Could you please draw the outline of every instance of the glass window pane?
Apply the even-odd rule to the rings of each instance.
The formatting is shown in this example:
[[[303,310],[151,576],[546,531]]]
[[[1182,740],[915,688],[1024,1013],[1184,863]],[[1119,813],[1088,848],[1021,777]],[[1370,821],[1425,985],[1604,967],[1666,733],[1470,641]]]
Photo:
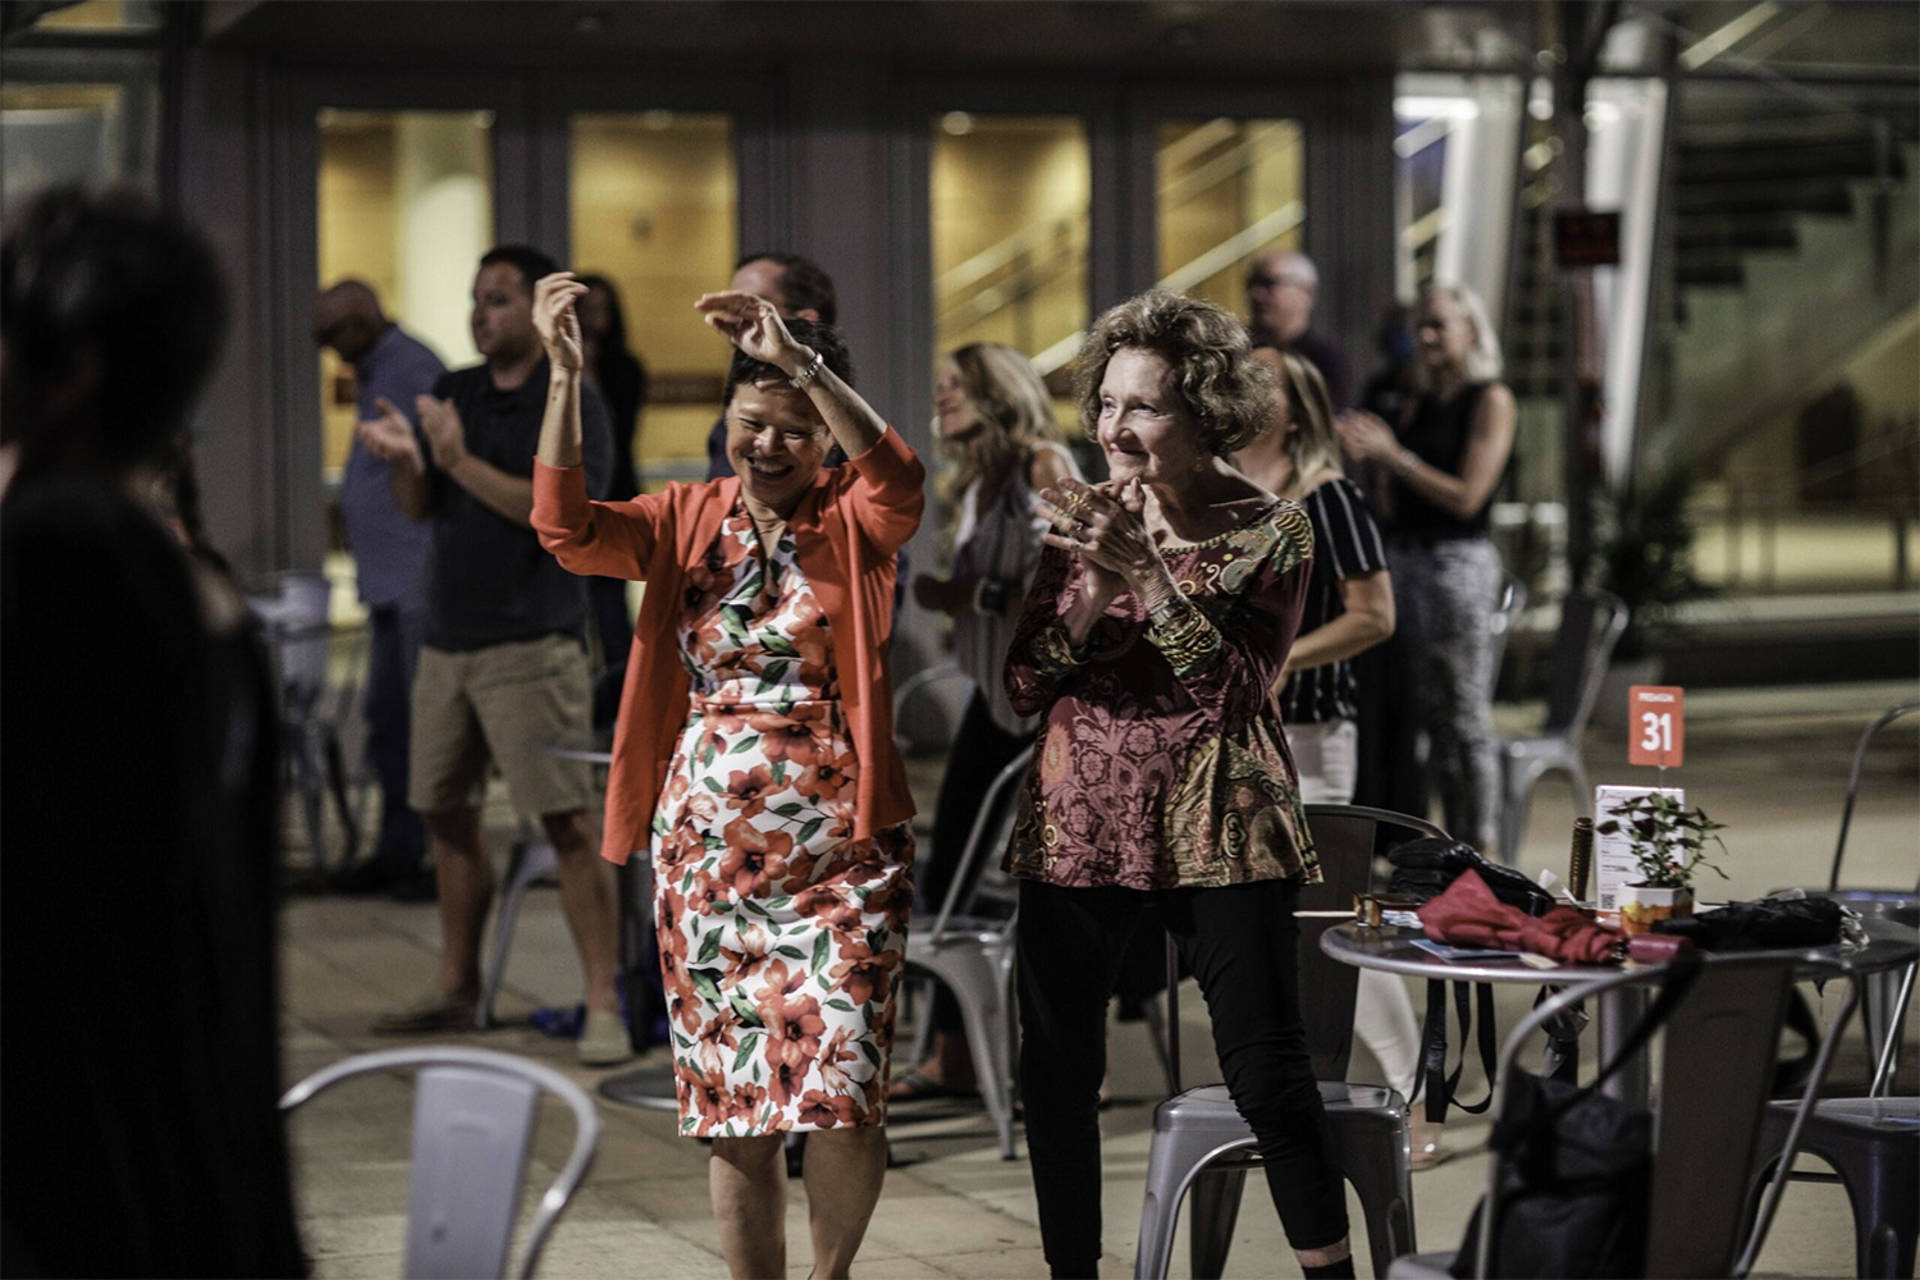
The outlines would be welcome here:
[[[144,51],[114,50],[96,56],[70,50],[8,50],[5,81],[0,87],[0,197],[7,211],[48,185],[71,180],[97,185],[123,183],[151,190],[155,185],[159,111],[158,56]]]
[[[1164,120],[1158,130],[1157,171],[1158,272],[1163,286],[1216,302],[1237,314],[1245,313],[1244,279],[1250,259],[1270,249],[1301,249],[1304,243],[1303,132],[1298,121],[1213,119]]]
[[[162,25],[162,6],[159,0],[83,0],[83,2],[49,12],[35,21],[37,30],[89,33],[98,32],[126,32],[154,30]]]
[[[1024,117],[975,115],[956,111],[934,118],[930,192],[936,350],[943,353],[972,341],[1007,343],[1032,358],[1043,374],[1053,374],[1069,363],[1087,321],[1087,277],[1092,165],[1084,122],[1078,117]]]
[[[471,286],[478,259],[493,244],[491,113],[470,111],[321,111],[319,115],[318,278],[323,287],[349,276],[364,281],[378,293],[387,314],[434,350],[452,368],[478,361],[469,330]],[[320,352],[324,472],[335,483],[346,460],[356,415],[352,370],[328,349]]]
[[[731,116],[654,110],[635,113],[582,113],[572,117],[570,150],[571,264],[579,272],[606,276],[619,294],[629,347],[647,370],[647,396],[635,450],[643,484],[657,489],[670,479],[704,479],[707,467],[706,439],[717,416],[730,351],[695,314],[691,304],[701,294],[726,287],[737,259],[737,187],[734,127]]]

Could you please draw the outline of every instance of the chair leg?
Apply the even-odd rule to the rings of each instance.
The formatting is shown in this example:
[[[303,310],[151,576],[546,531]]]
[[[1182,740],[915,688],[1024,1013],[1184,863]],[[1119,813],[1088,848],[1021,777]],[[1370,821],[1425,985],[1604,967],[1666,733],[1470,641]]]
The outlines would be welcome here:
[[[1417,1252],[1414,1227],[1411,1170],[1409,1161],[1410,1137],[1405,1121],[1392,1127],[1370,1117],[1367,1123],[1343,1124],[1335,1120],[1335,1138],[1345,1177],[1351,1182],[1361,1203],[1374,1274],[1384,1277],[1393,1258]]]
[[[930,1054],[934,1034],[933,1017],[933,1007],[937,996],[939,984],[935,979],[925,979],[910,982],[909,990],[915,1009],[915,1032],[911,1046],[910,1069],[927,1060]]]
[[[1837,1168],[1848,1193],[1853,1212],[1856,1242],[1856,1274],[1861,1277],[1911,1279],[1915,1274],[1917,1218],[1920,1214],[1920,1175],[1912,1158],[1904,1162],[1876,1157],[1872,1151],[1822,1148],[1816,1154]]]
[[[1539,776],[1535,770],[1507,761],[1502,761],[1506,794],[1501,816],[1498,856],[1502,862],[1512,866],[1516,862],[1519,843],[1525,833],[1532,792]]]
[[[493,1006],[503,978],[519,908],[527,888],[532,882],[557,870],[557,857],[551,845],[544,842],[523,841],[515,845],[511,855],[509,881],[496,918],[491,948],[490,962],[483,976],[481,994],[475,1010],[475,1028],[486,1031],[492,1024]]]
[[[1009,1073],[1004,1010],[991,981],[979,984],[967,983],[956,984],[953,989],[961,1009],[979,1090],[996,1128],[1002,1159],[1014,1159],[1011,1088]]]
[[[318,749],[309,732],[302,730],[295,736],[293,744],[293,771],[295,785],[299,792],[303,820],[311,846],[313,873],[317,879],[324,880],[327,863],[324,826],[322,767],[317,759]]]
[[[1164,1280],[1168,1273],[1179,1206],[1180,1185],[1186,1170],[1186,1160],[1178,1137],[1173,1133],[1156,1130],[1152,1140],[1136,1250],[1134,1280]]]
[[[359,855],[360,831],[355,813],[348,800],[346,776],[338,733],[330,726],[323,728],[324,740],[324,761],[328,786],[343,833],[344,845],[342,867],[353,866]]]
[[[1896,969],[1873,973],[1864,978],[1862,1021],[1872,1061],[1878,1065],[1883,1052],[1891,1042],[1889,1081],[1897,1076],[1901,1035],[1906,1009],[1900,999],[1905,969]]]
[[[1190,1259],[1194,1280],[1217,1280],[1223,1273],[1243,1195],[1246,1172],[1238,1167],[1202,1173],[1192,1184],[1189,1191]]]

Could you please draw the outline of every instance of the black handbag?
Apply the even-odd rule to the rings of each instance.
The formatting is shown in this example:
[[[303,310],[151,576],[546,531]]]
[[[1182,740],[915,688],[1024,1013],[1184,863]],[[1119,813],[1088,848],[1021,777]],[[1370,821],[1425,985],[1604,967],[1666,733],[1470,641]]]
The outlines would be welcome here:
[[[1393,868],[1386,890],[1391,895],[1430,899],[1445,890],[1459,874],[1470,869],[1478,873],[1500,901],[1538,917],[1556,905],[1553,897],[1517,870],[1492,862],[1464,842],[1436,837],[1420,837],[1393,848],[1386,854]]]
[[[1613,1059],[1587,1087],[1516,1071],[1510,1081],[1488,1143],[1502,1157],[1488,1274],[1493,1277],[1631,1277],[1645,1274],[1654,1132],[1651,1111],[1601,1094],[1598,1089],[1663,1024],[1699,974],[1700,958],[1689,956],[1671,962],[1657,998]],[[1473,1214],[1450,1270],[1454,1277],[1474,1276],[1486,1211],[1484,1198]]]

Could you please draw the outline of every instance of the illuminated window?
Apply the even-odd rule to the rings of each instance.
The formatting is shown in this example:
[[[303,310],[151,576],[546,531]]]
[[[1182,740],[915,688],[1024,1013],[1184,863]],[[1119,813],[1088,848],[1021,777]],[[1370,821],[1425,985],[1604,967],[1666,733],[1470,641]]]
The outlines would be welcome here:
[[[717,415],[731,349],[701,321],[691,304],[702,294],[724,288],[733,274],[737,253],[737,164],[733,122],[730,116],[653,110],[635,113],[581,113],[572,117],[570,151],[571,268],[608,278],[618,293],[630,348],[647,370],[647,397],[635,452],[644,485],[656,489],[670,479],[704,479],[707,467],[706,440]]]
[[[1273,249],[1302,249],[1305,214],[1303,187],[1303,133],[1298,121],[1214,119],[1167,120],[1160,125],[1157,150],[1158,272],[1163,286],[1213,301],[1240,315],[1245,313],[1245,274],[1253,257]]]

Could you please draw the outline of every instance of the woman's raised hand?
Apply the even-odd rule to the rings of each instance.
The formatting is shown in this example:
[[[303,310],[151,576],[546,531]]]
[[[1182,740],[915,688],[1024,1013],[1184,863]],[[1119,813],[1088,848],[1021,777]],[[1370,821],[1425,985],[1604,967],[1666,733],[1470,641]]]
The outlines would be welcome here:
[[[1099,580],[1110,579],[1113,587],[1130,586],[1137,590],[1167,575],[1158,550],[1145,524],[1145,492],[1137,477],[1113,493],[1064,476],[1058,485],[1041,490],[1040,511],[1051,527],[1042,534],[1044,543],[1075,553],[1084,563],[1095,587],[1107,585]]]
[[[774,305],[761,297],[741,290],[704,294],[694,305],[706,322],[749,357],[777,367],[790,375],[800,371],[812,360],[814,355],[792,337]]]
[[[576,309],[576,301],[587,293],[588,287],[577,280],[571,272],[562,271],[541,278],[534,285],[533,324],[554,367],[570,372],[580,372],[584,362],[584,344]]]

